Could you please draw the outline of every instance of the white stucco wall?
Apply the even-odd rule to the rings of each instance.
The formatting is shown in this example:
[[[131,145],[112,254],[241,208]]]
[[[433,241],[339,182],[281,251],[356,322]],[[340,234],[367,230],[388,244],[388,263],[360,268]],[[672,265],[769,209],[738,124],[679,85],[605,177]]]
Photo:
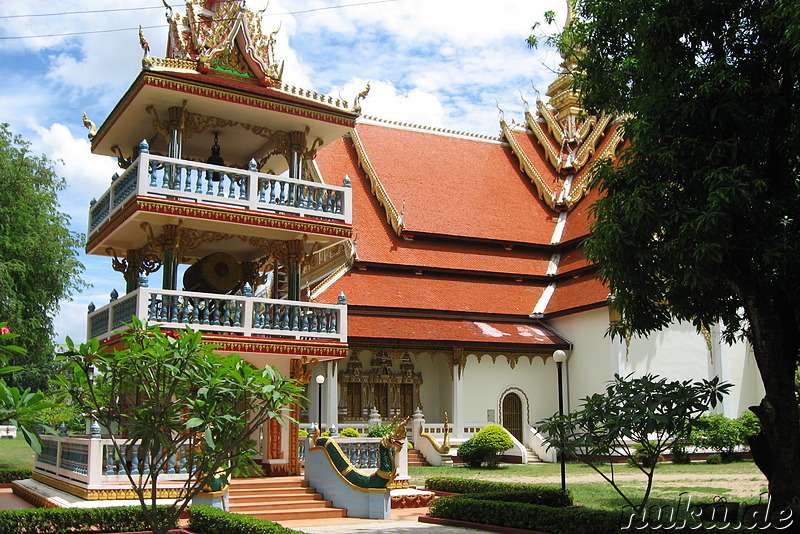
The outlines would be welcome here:
[[[571,407],[577,407],[581,398],[602,390],[614,374],[641,376],[649,373],[675,380],[692,380],[707,379],[717,376],[735,385],[718,411],[729,417],[738,417],[749,406],[758,403],[763,395],[763,387],[749,347],[745,342],[730,346],[721,341],[717,329],[712,330],[712,354],[705,339],[690,323],[674,323],[668,328],[644,338],[632,337],[628,351],[623,340],[613,339],[605,335],[608,325],[608,312],[606,307],[554,319],[548,323],[574,345],[568,363],[569,398]]]

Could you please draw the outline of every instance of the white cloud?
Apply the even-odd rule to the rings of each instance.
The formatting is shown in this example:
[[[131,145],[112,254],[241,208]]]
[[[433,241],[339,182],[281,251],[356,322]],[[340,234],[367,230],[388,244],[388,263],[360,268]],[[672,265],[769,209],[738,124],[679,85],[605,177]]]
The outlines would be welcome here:
[[[446,122],[446,111],[435,94],[418,89],[402,90],[395,87],[391,82],[377,80],[370,82],[370,91],[367,97],[361,101],[363,115],[374,116],[389,120],[435,126],[443,126]],[[365,89],[368,81],[360,78],[354,78],[341,88],[335,86],[329,94],[336,95],[341,94],[352,105],[355,96]]]

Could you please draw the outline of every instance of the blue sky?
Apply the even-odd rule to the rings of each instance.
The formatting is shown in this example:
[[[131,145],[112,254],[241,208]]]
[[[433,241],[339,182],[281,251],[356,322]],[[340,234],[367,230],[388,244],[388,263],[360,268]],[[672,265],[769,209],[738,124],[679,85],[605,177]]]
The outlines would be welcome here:
[[[524,106],[520,93],[530,102],[535,101],[534,86],[543,94],[558,68],[559,54],[545,48],[530,50],[524,42],[534,22],[543,20],[544,11],[555,10],[559,21],[564,21],[565,0],[388,0],[271,0],[262,22],[265,33],[280,27],[275,54],[285,61],[284,81],[293,85],[351,100],[370,80],[372,89],[363,103],[363,115],[490,135],[499,134],[497,104],[505,111],[506,120],[521,120]],[[56,168],[69,184],[60,197],[62,210],[72,217],[72,230],[85,234],[89,201],[104,192],[118,167],[113,159],[91,154],[80,114],[85,111],[99,126],[139,72],[142,54],[136,28],[143,25],[153,56],[163,56],[166,44],[165,11],[160,0],[74,0],[68,3],[39,0],[0,2],[0,49],[4,54],[0,69],[0,119],[32,143],[33,151],[64,162]],[[56,321],[57,343],[69,336],[76,341],[85,341],[86,310],[89,302],[104,306],[112,289],[124,292],[123,277],[111,269],[109,258],[82,256],[85,281],[92,286],[62,305]],[[19,39],[15,37],[75,33],[92,32],[79,35]],[[262,9],[268,0],[247,0],[249,9]],[[184,3],[170,0],[177,12],[184,13]]]

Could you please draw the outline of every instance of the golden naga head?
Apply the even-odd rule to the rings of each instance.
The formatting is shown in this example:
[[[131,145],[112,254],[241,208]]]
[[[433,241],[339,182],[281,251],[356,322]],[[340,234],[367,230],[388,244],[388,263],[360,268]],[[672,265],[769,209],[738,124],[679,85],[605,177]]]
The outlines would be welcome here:
[[[406,428],[405,428],[409,418],[407,417],[396,426],[394,431],[387,435],[381,440],[381,444],[388,449],[395,449],[395,451],[399,451],[403,447],[403,442],[406,438]]]

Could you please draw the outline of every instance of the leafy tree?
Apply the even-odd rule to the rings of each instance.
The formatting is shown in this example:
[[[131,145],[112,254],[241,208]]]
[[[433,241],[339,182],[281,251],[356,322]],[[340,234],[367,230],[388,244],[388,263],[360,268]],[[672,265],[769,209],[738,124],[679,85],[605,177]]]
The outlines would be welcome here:
[[[23,390],[8,385],[5,380],[0,379],[0,423],[16,426],[21,432],[24,438],[34,451],[38,453],[42,451],[42,442],[37,432],[37,427],[42,427],[53,432],[45,423],[43,415],[47,410],[52,408],[53,404],[47,401],[43,393],[27,389]],[[6,375],[19,369],[19,367],[5,365],[12,356],[22,354],[26,351],[20,347],[9,342],[19,335],[12,333],[5,323],[0,323],[0,375]]]
[[[137,496],[146,518],[154,533],[164,534],[195,496],[206,487],[216,491],[226,486],[228,476],[250,469],[255,441],[249,437],[269,419],[275,418],[284,423],[290,418],[281,410],[299,398],[301,388],[295,381],[285,378],[271,367],[256,369],[236,354],[220,355],[213,352],[214,346],[202,343],[200,333],[191,331],[163,332],[156,326],[148,326],[135,319],[131,329],[116,347],[101,347],[96,338],[77,347],[68,339],[68,352],[64,354],[65,372],[57,380],[70,395],[75,405],[104,428],[116,430],[111,436],[116,457]],[[177,465],[185,467],[188,475],[182,494],[166,512],[159,513],[156,507],[158,477]],[[138,442],[138,451],[129,446],[129,442]]]
[[[586,464],[602,476],[633,510],[643,510],[650,496],[656,462],[650,460],[659,458],[676,441],[687,437],[701,414],[717,404],[730,388],[730,384],[720,383],[717,378],[695,382],[687,381],[671,381],[650,374],[637,378],[615,376],[603,395],[599,393],[583,398],[581,409],[564,415],[557,414],[540,422],[540,429],[547,437],[548,447],[554,447],[567,458],[574,458]],[[614,464],[609,460],[612,454],[623,454],[629,458],[629,464],[640,470],[647,478],[646,491],[640,503],[635,503],[614,480]],[[609,473],[601,469],[604,458],[608,458]]]
[[[752,408],[762,422],[762,434],[750,444],[755,460],[767,477],[772,499],[781,504],[800,501],[800,420],[794,379],[800,351],[800,114],[800,4],[782,0],[574,0],[575,19],[563,30],[559,43],[563,53],[576,61],[576,84],[587,112],[620,115],[629,143],[616,160],[596,167],[595,182],[603,195],[594,207],[595,220],[585,247],[589,259],[599,265],[599,276],[610,288],[614,306],[623,319],[611,328],[615,334],[645,335],[668,326],[673,320],[691,321],[697,328],[722,323],[727,341],[742,337],[751,343],[766,393],[759,406]]]
[[[43,156],[33,156],[29,150],[29,143],[10,132],[7,123],[0,126],[0,315],[20,337],[26,352],[13,355],[13,363],[24,367],[9,377],[9,384],[24,388],[46,389],[53,367],[53,319],[59,308],[59,302],[84,285],[79,278],[83,266],[77,259],[77,250],[82,244],[82,236],[69,230],[69,217],[59,211],[57,192],[65,188],[65,182],[53,170],[54,163]]]

